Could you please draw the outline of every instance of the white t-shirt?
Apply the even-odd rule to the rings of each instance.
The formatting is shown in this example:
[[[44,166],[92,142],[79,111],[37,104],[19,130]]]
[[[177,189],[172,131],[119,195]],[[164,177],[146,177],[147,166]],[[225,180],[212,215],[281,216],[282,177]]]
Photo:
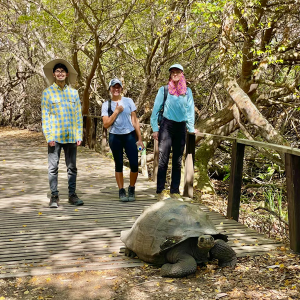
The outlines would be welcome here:
[[[126,97],[122,97],[120,101],[118,102],[120,107],[120,105],[124,107],[124,110],[120,113],[118,115],[114,122],[111,126],[109,132],[115,134],[126,134],[131,132],[135,130],[135,129],[132,124],[131,117],[131,112],[136,111],[136,107],[132,99]],[[107,101],[102,104],[102,111],[101,116],[109,116],[108,113],[108,101]],[[114,112],[117,105],[117,102],[113,101],[111,101],[111,110]]]

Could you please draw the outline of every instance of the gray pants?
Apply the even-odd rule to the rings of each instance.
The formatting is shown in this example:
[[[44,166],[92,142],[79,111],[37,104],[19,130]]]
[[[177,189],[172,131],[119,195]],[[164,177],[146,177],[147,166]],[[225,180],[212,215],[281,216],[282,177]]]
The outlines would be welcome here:
[[[58,195],[57,184],[58,186],[58,168],[60,157],[62,147],[64,149],[66,166],[67,166],[68,180],[68,185],[69,195],[75,194],[76,187],[77,167],[76,169],[77,143],[72,143],[62,144],[56,142],[54,147],[50,147],[48,144],[48,172],[49,182],[51,193],[51,195]]]

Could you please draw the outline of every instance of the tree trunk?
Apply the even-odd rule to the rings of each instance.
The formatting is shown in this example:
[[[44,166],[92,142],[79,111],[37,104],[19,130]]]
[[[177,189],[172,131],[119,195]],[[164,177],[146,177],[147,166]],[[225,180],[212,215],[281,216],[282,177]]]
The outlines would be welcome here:
[[[236,104],[239,109],[246,118],[249,123],[254,126],[258,129],[260,133],[268,142],[282,145],[289,146],[289,144],[275,129],[268,121],[259,111],[255,105],[251,100],[247,94],[245,93],[234,79],[224,80],[224,84],[228,92],[233,100]]]

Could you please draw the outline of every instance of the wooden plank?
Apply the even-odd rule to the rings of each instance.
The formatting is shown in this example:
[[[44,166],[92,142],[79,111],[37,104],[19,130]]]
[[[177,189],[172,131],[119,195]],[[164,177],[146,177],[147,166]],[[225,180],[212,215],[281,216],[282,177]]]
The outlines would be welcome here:
[[[28,265],[35,267],[47,266],[53,264],[54,260],[56,264],[56,266],[63,265],[71,264],[72,265],[80,265],[84,264],[89,263],[89,265],[97,264],[100,262],[110,262],[114,263],[116,261],[132,261],[132,258],[130,258],[124,255],[124,253],[125,248],[120,248],[123,252],[119,254],[115,256],[95,256],[91,258],[93,259],[87,258],[87,260],[83,259],[74,258],[74,257],[67,260],[65,258],[62,260],[58,260],[60,259],[55,260],[50,258],[46,259],[41,262],[40,260],[30,260],[30,262],[26,262],[26,260],[18,261],[13,261],[3,262],[2,261],[1,266],[6,268],[7,269],[11,268],[15,268],[15,266],[22,267],[28,267]]]
[[[110,246],[108,250],[101,245],[100,244],[101,249],[97,248],[97,250],[87,248],[89,247],[88,242],[85,243],[86,249],[80,249],[73,248],[66,249],[62,248],[56,249],[51,247],[42,249],[39,251],[26,250],[28,249],[24,247],[19,247],[20,252],[15,252],[11,253],[7,251],[1,254],[0,261],[5,261],[8,259],[14,259],[18,258],[22,260],[26,256],[26,260],[38,257],[42,258],[46,258],[51,257],[56,259],[58,257],[73,257],[73,254],[77,254],[76,257],[84,257],[90,255],[94,256],[95,255],[110,255],[114,252],[118,253],[119,249],[125,245],[120,241],[114,244],[110,244]]]
[[[101,244],[97,247],[90,247],[86,242],[85,246],[87,247],[75,248],[72,246],[67,247],[59,246],[51,246],[46,249],[43,247],[35,247],[34,250],[25,248],[25,247],[12,250],[8,252],[7,251],[1,252],[1,256],[0,261],[19,257],[22,258],[25,254],[27,259],[31,257],[37,257],[35,256],[43,257],[47,257],[51,256],[55,257],[59,255],[72,256],[76,254],[77,258],[80,254],[84,253],[84,255],[93,254],[97,253],[97,255],[112,255],[112,253],[118,251],[120,247],[124,245],[123,243],[119,242],[119,244],[115,245],[108,250],[103,248],[103,245]]]
[[[192,159],[194,165],[195,157],[195,133],[187,133],[186,140],[186,157],[188,154],[192,154]]]
[[[99,219],[99,216],[90,216],[82,215],[81,218],[74,218],[71,224],[68,219],[57,219],[54,224],[50,218],[46,218],[38,220],[34,223],[29,219],[24,219],[14,224],[13,222],[6,222],[0,230],[0,236],[9,232],[21,232],[23,233],[33,231],[36,229],[41,229],[50,230],[55,228],[59,228],[63,230],[74,228],[79,225],[83,229],[95,228],[99,228],[103,226],[107,226],[111,229],[116,228],[123,228],[128,226],[134,222],[142,212],[144,210],[139,210],[136,214],[129,216],[123,215],[119,215],[115,214],[119,219],[121,221],[129,224],[118,224],[114,221],[112,216],[101,216]],[[219,225],[219,220],[225,227],[226,225],[230,226],[231,224],[235,226],[240,226],[234,223],[227,219],[223,218],[218,218],[214,216],[210,216],[210,219],[217,225]],[[239,225],[242,227],[245,225],[241,224]],[[34,214],[31,218],[35,218]],[[1,220],[4,222],[6,220]],[[63,228],[60,227],[63,226]]]
[[[70,232],[70,233],[78,231],[78,227],[82,232],[91,231],[91,234],[99,233],[104,232],[108,233],[108,230],[118,230],[120,231],[130,227],[134,222],[138,216],[134,218],[124,218],[125,224],[116,224],[111,218],[108,220],[103,220],[98,222],[84,223],[84,219],[82,222],[77,222],[67,223],[61,222],[58,224],[51,224],[51,222],[47,223],[42,226],[42,224],[33,225],[27,224],[25,228],[23,227],[16,227],[12,228],[10,227],[2,229],[1,228],[0,237],[2,240],[2,236],[6,236],[10,233],[10,236],[23,236],[27,234],[31,234],[39,232],[41,234],[57,234],[66,232]],[[216,226],[219,230],[224,230],[232,228],[237,228],[241,229],[245,228],[245,225],[239,223],[235,224],[225,219],[217,219],[211,218],[212,221]],[[119,218],[120,222],[124,219]]]
[[[240,199],[241,191],[242,179],[243,161],[245,145],[235,142],[233,143],[232,150],[231,171],[230,175],[229,192],[228,198],[227,215],[228,218],[232,218],[238,222],[239,214]]]
[[[185,163],[184,185],[183,197],[188,197],[192,199],[193,197],[193,192],[194,174],[194,165],[193,160],[192,153],[189,153],[186,158]]]
[[[289,230],[290,241],[290,246],[293,251],[300,253],[300,157],[291,154],[285,153],[286,179],[287,190],[288,208]]]
[[[32,241],[26,244],[22,243],[11,245],[4,245],[0,250],[0,255],[2,259],[5,255],[9,257],[10,255],[19,253],[21,248],[25,250],[22,253],[28,252],[27,253],[33,252],[39,253],[46,252],[48,255],[50,251],[58,251],[71,250],[74,252],[86,250],[88,246],[88,251],[97,250],[97,254],[103,253],[110,254],[115,251],[118,247],[122,247],[123,243],[120,241],[119,237],[105,240],[101,238],[89,240],[77,241],[59,241],[54,240],[46,242],[36,242]],[[271,240],[266,238],[262,238],[257,235],[253,235],[252,237],[246,235],[244,236],[238,236],[228,235],[229,240],[229,244],[235,246],[235,243],[243,244],[247,245],[256,244],[263,245],[272,244],[280,244],[280,242]]]
[[[195,134],[193,133],[187,133],[186,140],[186,151],[185,168],[184,181],[184,185],[183,196],[188,197],[192,199],[193,197],[193,192],[194,174],[194,170],[195,150]]]
[[[129,258],[124,255],[120,255],[116,257],[97,257],[97,260],[84,259],[80,260],[61,260],[55,261],[55,266],[53,266],[53,260],[50,260],[36,263],[32,262],[24,263],[26,262],[17,262],[13,265],[9,264],[2,264],[2,268],[0,272],[4,269],[6,271],[17,269],[39,268],[46,267],[49,269],[70,266],[68,267],[93,266],[97,266],[100,264],[111,264],[122,263],[126,264],[139,263],[141,262],[136,259]]]

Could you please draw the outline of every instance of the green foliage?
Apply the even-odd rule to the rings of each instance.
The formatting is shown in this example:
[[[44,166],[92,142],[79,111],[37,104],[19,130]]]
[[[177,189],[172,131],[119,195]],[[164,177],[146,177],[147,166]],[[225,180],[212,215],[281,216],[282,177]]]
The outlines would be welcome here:
[[[223,0],[212,1],[199,1],[195,2],[193,7],[192,10],[194,13],[202,14],[203,17],[206,22],[212,21],[216,21],[217,17],[223,12],[224,8],[224,5],[229,1]]]
[[[223,179],[223,181],[225,181],[230,178],[230,173],[231,169],[229,165],[225,165],[224,164],[223,169],[225,172],[226,173]]]
[[[263,180],[270,180],[275,172],[275,168],[271,166],[269,166],[266,171],[267,172],[261,173],[259,173],[258,177]]]
[[[284,198],[282,193],[282,189],[277,188],[273,186],[272,187],[264,189],[264,203],[266,208],[271,211],[276,213],[282,220],[287,221],[288,221],[288,214],[287,210],[284,206]]]

